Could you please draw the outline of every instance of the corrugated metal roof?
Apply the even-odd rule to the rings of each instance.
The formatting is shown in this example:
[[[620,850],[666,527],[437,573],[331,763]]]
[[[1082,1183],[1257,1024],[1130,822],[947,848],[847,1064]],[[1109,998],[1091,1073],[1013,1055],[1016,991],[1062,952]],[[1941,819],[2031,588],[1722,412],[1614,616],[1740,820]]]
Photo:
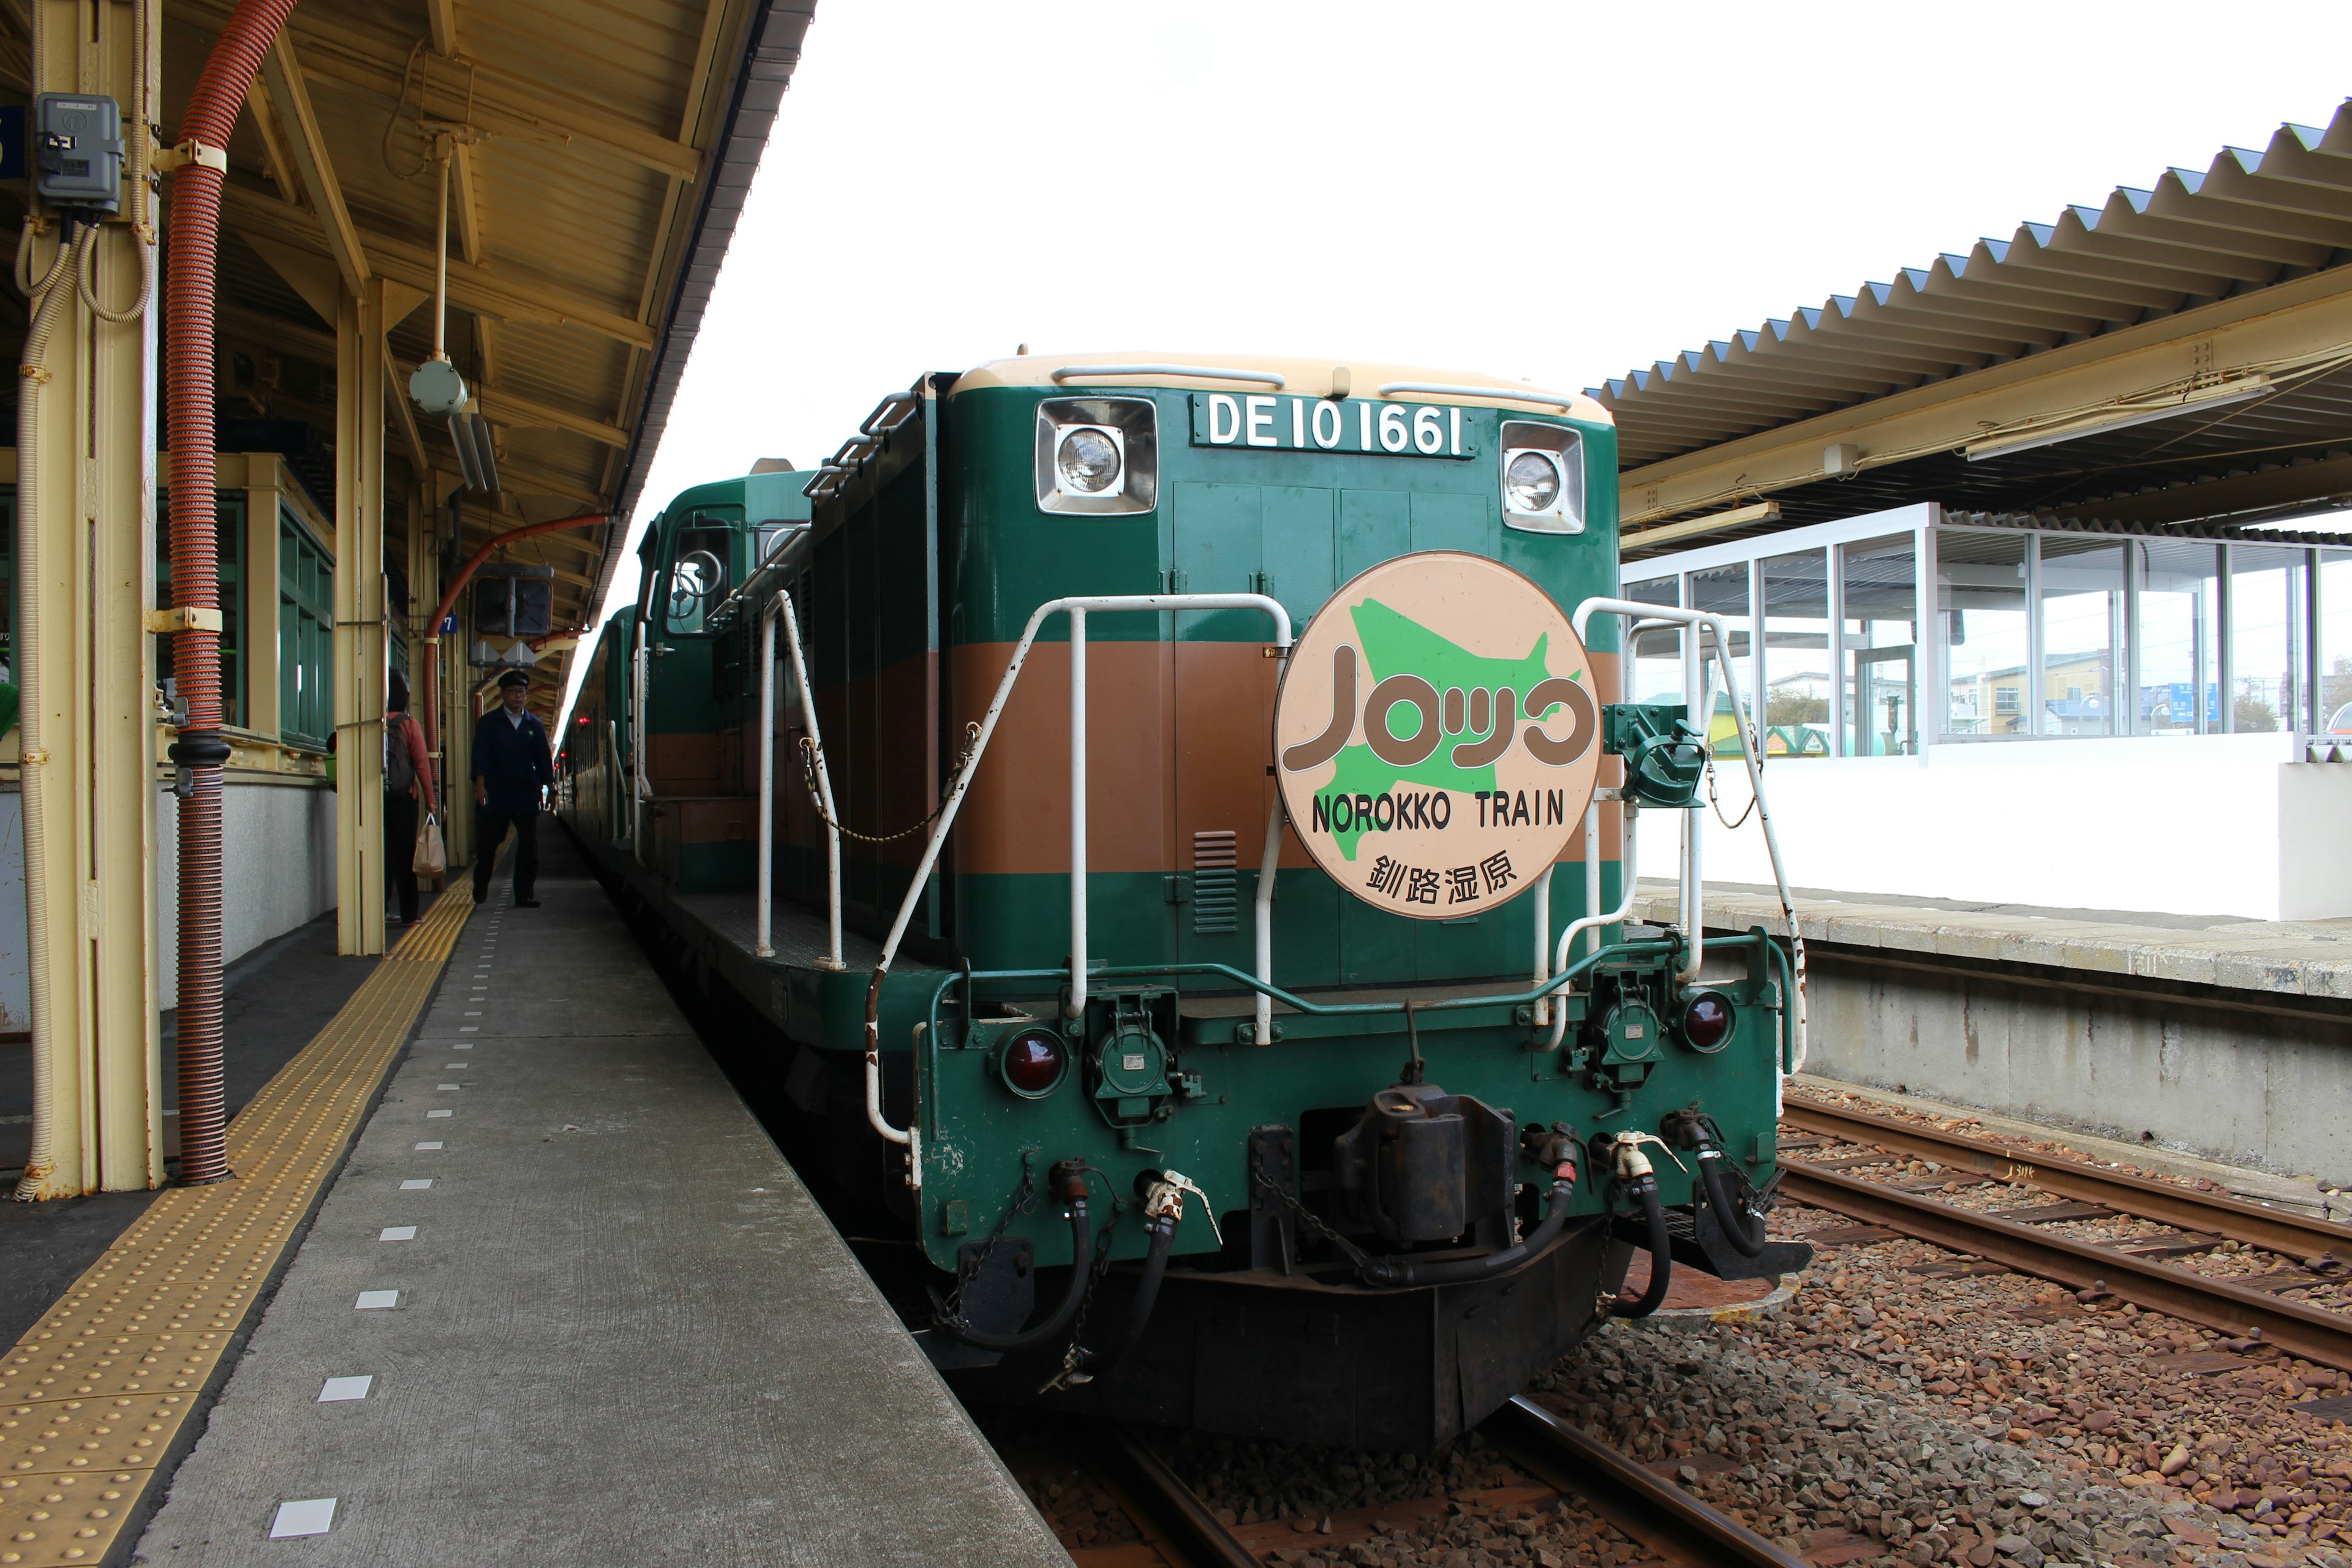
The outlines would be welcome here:
[[[812,19],[815,0],[762,0],[728,109],[718,149],[718,165],[703,190],[685,264],[677,272],[662,335],[655,349],[648,392],[637,420],[614,508],[621,521],[611,532],[614,540],[624,538],[715,284]],[[598,588],[599,602],[618,563],[619,551],[608,550]]]
[[[504,489],[496,509],[467,499],[464,546],[527,519],[632,509],[739,212],[795,64],[815,0],[646,0],[588,8],[556,0],[303,0],[287,30],[318,141],[373,272],[416,286],[430,284],[439,189],[427,142],[452,132],[461,145],[453,225],[448,346],[495,430]],[[304,426],[314,448],[333,441],[335,334],[310,303],[321,290],[279,276],[281,261],[299,275],[332,253],[319,194],[278,155],[291,145],[275,86],[257,83],[231,142],[222,280],[226,414],[253,420],[256,440]],[[164,97],[159,118],[172,126],[229,11],[229,0],[163,0]],[[546,537],[528,552],[557,566],[557,625],[584,625],[610,584],[612,530]],[[433,310],[428,300],[387,334],[402,372],[432,352]],[[442,421],[415,419],[429,467],[448,479],[458,470]],[[386,500],[394,565],[408,522],[405,488],[394,479]],[[394,465],[408,461],[404,430],[397,420],[386,449]]]
[[[1622,466],[1628,470],[1934,382],[1943,381],[2223,299],[2242,295],[2352,260],[2352,100],[2324,129],[2284,124],[2263,150],[2226,147],[2206,170],[2170,168],[2150,188],[2119,187],[2100,205],[2071,205],[2053,221],[2023,223],[2010,239],[1983,238],[1965,253],[1948,253],[1878,281],[1588,389],[1617,418]]]

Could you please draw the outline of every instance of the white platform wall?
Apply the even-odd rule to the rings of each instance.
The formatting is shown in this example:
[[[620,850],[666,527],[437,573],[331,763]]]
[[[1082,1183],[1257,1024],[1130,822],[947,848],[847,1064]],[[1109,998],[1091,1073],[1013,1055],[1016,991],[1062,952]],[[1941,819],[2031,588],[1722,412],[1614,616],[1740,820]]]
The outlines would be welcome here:
[[[2352,917],[2352,764],[2300,762],[2298,736],[2270,733],[1940,744],[1916,757],[1783,760],[1766,763],[1766,789],[1791,883],[1819,889],[2056,907],[2295,921]],[[1708,880],[1767,884],[1772,878],[1754,819],[1735,833],[1705,811],[1705,874]],[[1675,814],[1654,811],[1642,817],[1641,874],[1675,875]],[[1735,820],[1750,797],[1740,763],[1722,758],[1716,763],[1723,813]]]
[[[335,818],[333,792],[320,782],[234,782],[226,786],[225,804],[225,962],[231,963],[265,942],[314,919],[335,906]],[[0,793],[0,1033],[20,1033],[29,1028],[21,796],[12,789]],[[158,1004],[166,1009],[176,1005],[177,798],[159,785],[156,829]]]

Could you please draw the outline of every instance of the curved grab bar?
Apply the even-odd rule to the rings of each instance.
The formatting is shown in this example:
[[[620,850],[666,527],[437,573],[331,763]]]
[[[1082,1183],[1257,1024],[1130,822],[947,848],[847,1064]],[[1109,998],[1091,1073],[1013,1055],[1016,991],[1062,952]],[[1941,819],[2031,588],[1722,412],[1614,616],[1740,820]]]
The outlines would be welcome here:
[[[1462,385],[1415,382],[1395,382],[1382,384],[1378,390],[1384,398],[1405,393],[1466,397],[1497,401],[1518,401],[1549,405],[1564,409],[1573,407],[1577,397],[1529,388],[1522,390],[1507,387]]]
[[[1062,366],[1051,372],[1051,378],[1057,385],[1074,379],[1094,379],[1098,377],[1156,374],[1261,384],[1279,389],[1286,387],[1286,377],[1276,372],[1158,363]]]

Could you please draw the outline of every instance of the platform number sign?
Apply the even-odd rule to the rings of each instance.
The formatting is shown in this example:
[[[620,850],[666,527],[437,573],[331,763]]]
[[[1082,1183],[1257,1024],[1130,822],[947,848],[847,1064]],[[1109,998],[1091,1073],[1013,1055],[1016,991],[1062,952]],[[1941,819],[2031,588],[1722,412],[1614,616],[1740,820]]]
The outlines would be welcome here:
[[[1276,773],[1291,825],[1320,867],[1359,900],[1415,920],[1454,920],[1501,905],[1528,889],[1578,834],[1597,783],[1601,756],[1598,700],[1587,652],[1567,617],[1540,586],[1486,556],[1435,551],[1392,559],[1354,578],[1315,616],[1293,650],[1275,707]]]

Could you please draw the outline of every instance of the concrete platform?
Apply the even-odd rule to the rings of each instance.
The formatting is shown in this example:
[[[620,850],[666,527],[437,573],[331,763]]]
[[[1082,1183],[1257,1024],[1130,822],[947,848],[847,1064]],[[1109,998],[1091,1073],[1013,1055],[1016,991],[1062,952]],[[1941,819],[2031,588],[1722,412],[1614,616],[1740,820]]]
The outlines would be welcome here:
[[[2352,920],[2286,921],[2084,910],[2055,910],[1802,889],[1795,892],[1800,929],[1807,942],[2049,968],[2072,973],[2084,981],[2148,980],[2240,993],[2251,1004],[2352,1003]],[[1711,884],[1705,892],[1707,925],[1739,930],[1759,922],[1778,931],[1782,925],[1777,896],[1769,889]],[[1672,882],[1644,879],[1636,913],[1653,921],[1671,921],[1675,906]]]
[[[2043,910],[1798,889],[1793,902],[1811,962],[1810,1070],[1843,1083],[1919,1096],[2066,1132],[2096,1135],[2292,1179],[2308,1202],[2352,1183],[2352,1128],[2340,1109],[2352,1098],[2352,921],[2284,922],[2086,910]],[[1704,913],[1709,930],[1785,929],[1777,897],[1768,889],[1710,884]],[[1672,883],[1643,881],[1635,913],[1663,922],[1674,915]]]
[[[540,910],[512,910],[503,885],[465,930],[439,993],[138,1549],[134,1561],[181,1564],[679,1561],[822,1565],[1067,1563],[1066,1557],[701,1047],[562,833],[545,830]]]

